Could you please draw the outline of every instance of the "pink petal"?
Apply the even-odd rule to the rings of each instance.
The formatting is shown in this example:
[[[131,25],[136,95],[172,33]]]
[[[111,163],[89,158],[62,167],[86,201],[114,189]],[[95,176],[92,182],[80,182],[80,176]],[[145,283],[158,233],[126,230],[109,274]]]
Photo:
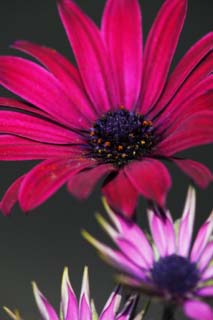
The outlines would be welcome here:
[[[185,0],[166,0],[162,6],[159,12],[149,33],[145,48],[144,59],[143,81],[142,86],[142,93],[143,101],[141,111],[146,114],[150,107],[154,105],[160,96],[165,84],[170,66],[179,38],[184,22],[186,13],[187,1]]]
[[[116,97],[112,74],[107,52],[100,34],[99,30],[92,20],[83,13],[73,1],[65,0],[60,0],[58,7],[61,19],[74,52],[82,78],[86,89],[96,109],[100,113],[102,109],[104,113],[113,107],[117,107],[118,101],[117,97]]]
[[[92,314],[90,305],[90,301],[89,284],[88,275],[88,271],[87,266],[84,270],[83,280],[82,282],[81,295],[79,305],[79,320],[92,320]]]
[[[91,124],[83,113],[79,112],[78,96],[76,96],[75,105],[67,95],[60,82],[51,74],[47,70],[32,62],[22,58],[9,56],[0,56],[0,83],[9,90],[53,116],[60,122],[69,126],[82,127],[86,128]]]
[[[199,230],[197,235],[193,246],[192,249],[190,259],[191,257],[191,261],[196,262],[198,261],[202,253],[210,239],[211,234],[212,236],[213,226],[213,213],[211,213],[210,216],[202,226]]]
[[[99,318],[99,320],[105,320],[114,319],[121,301],[121,295],[119,295],[119,289],[116,289],[110,296]]]
[[[5,216],[8,216],[10,213],[15,204],[17,203],[18,199],[18,193],[22,182],[25,176],[24,174],[23,176],[22,176],[15,180],[7,190],[4,195],[0,203],[0,208],[2,212]]]
[[[204,302],[198,301],[189,300],[185,302],[183,307],[184,309],[185,314],[191,319],[196,320],[212,320],[213,318],[213,309]]]
[[[88,166],[88,162],[80,160],[72,161],[68,159],[58,159],[56,160],[46,160],[36,166],[25,176],[24,180],[21,185],[19,193],[19,201],[21,206],[24,211],[28,211],[33,209],[42,203],[50,197],[54,193],[64,184],[65,184],[72,175]]]
[[[107,199],[108,202],[112,208],[113,208],[122,214],[127,217],[132,217],[133,214],[137,204],[138,193],[129,180],[124,171],[124,170],[120,169],[117,175],[110,180],[108,179],[104,185],[102,189],[103,193]]]
[[[159,126],[163,125],[165,120],[170,119],[170,118],[175,119],[175,113],[181,114],[183,111],[187,111],[189,105],[194,108],[192,103],[189,102],[192,100],[207,92],[208,90],[211,91],[212,85],[212,75],[211,77],[212,69],[212,64],[213,54],[212,52],[207,55],[199,65],[193,70],[189,76],[185,81],[183,85],[178,91],[172,100],[168,104],[163,106],[164,107],[159,114],[155,116],[159,118],[155,120],[155,124]],[[152,111],[154,112],[150,114],[150,117],[153,118],[155,110]],[[157,106],[156,109],[157,111]]]
[[[208,168],[204,165],[198,162],[192,160],[184,159],[173,159],[173,162],[185,173],[190,177],[192,178],[194,182],[202,188],[206,188],[212,181],[213,179],[212,174]]]
[[[120,105],[122,105],[129,110],[135,106],[140,92],[142,71],[142,20],[138,0],[125,0],[127,1],[119,0],[108,0],[105,7],[102,23],[102,31],[103,37],[109,50],[111,60],[115,73],[118,84],[120,99]]]
[[[165,203],[167,193],[171,186],[171,179],[167,169],[161,162],[155,159],[144,158],[140,161],[136,161],[131,163],[127,166],[126,166],[124,170],[133,185],[137,191],[147,198],[157,202],[162,208]]]
[[[195,189],[191,187],[188,190],[187,198],[186,200],[184,209],[183,214],[180,220],[178,231],[177,251],[179,255],[187,257],[190,249],[192,236],[193,234],[193,230],[195,214],[195,204],[196,200],[195,193]]]
[[[149,210],[148,212],[149,224],[152,235],[152,237],[156,246],[161,257],[163,257],[167,255],[175,254],[176,247],[175,238],[175,232],[172,220],[171,219],[168,214],[168,212],[166,218],[164,216],[163,218],[156,214],[153,210]]]
[[[189,148],[213,142],[213,128],[212,124],[213,120],[213,112],[206,111],[204,112],[199,112],[182,122],[178,128],[169,136],[163,140],[157,145],[156,152],[161,155],[168,156],[174,155],[176,153],[184,150]]]
[[[81,105],[82,110],[84,110],[91,119],[95,120],[94,113],[92,110],[92,106],[84,91],[84,87],[78,71],[69,61],[55,50],[53,49],[38,45],[25,41],[16,41],[13,47],[20,50],[25,52],[31,55],[37,59],[48,68],[49,71],[59,80],[67,90],[67,94],[73,99],[74,93],[77,95],[78,99],[79,106]]]
[[[48,121],[33,116],[18,112],[4,111],[0,111],[0,133],[7,133],[16,135],[31,139],[37,141],[41,142],[57,144],[61,144],[82,143],[82,138],[78,135],[70,130],[64,128],[54,124]]]
[[[213,265],[210,265],[204,272],[202,275],[202,281],[211,280],[213,279]]]
[[[168,84],[166,86],[163,94],[159,101],[155,107],[152,114],[153,116],[165,107],[169,102],[175,95],[180,88],[185,86],[185,80],[187,83],[188,79],[186,78],[190,77],[193,72],[197,77],[201,75],[200,68],[205,63],[206,57],[212,49],[213,37],[213,33],[211,32],[202,38],[191,47],[184,56],[174,70],[168,80]],[[212,64],[212,56],[210,60],[208,57],[208,65]]]
[[[76,298],[75,294],[70,283],[68,272],[68,270],[69,269],[65,268],[62,281],[61,300],[61,308],[64,320],[70,320],[70,319],[74,320],[78,320],[78,302]]]
[[[51,145],[52,144],[41,143],[26,139],[14,136],[8,135],[0,135],[0,160],[7,161],[31,160],[41,159],[60,158],[71,158],[73,159],[78,158],[82,155],[82,151],[79,147],[73,146],[67,145],[69,146]]]
[[[198,266],[200,271],[206,270],[205,269],[213,258],[213,241],[210,241],[207,245],[205,249],[203,251],[198,262]]]
[[[198,289],[197,291],[196,289],[196,295],[203,297],[211,297],[212,299],[213,295],[213,286],[206,286],[206,287]]]
[[[59,319],[55,311],[48,301],[44,296],[39,290],[35,283],[33,283],[33,289],[36,302],[40,313],[42,317],[42,320],[59,320]]]
[[[69,179],[68,184],[68,188],[69,192],[80,199],[85,199],[90,195],[98,181],[108,174],[114,170],[113,166],[111,165],[105,164],[107,165],[97,165],[93,168],[83,171],[77,173]]]

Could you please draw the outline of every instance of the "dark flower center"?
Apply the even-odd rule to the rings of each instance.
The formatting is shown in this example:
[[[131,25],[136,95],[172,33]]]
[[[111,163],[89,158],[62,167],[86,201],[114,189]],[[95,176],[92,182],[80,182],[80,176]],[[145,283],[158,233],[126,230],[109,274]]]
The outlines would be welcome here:
[[[90,132],[90,137],[89,141],[90,149],[90,155],[104,163],[111,163],[117,167],[122,167],[130,161],[133,160],[138,160],[149,153],[153,147],[154,139],[152,122],[144,118],[144,116],[134,112],[130,112],[121,107],[119,110],[106,113],[101,119],[97,120]]]
[[[188,259],[174,254],[169,256],[162,258],[154,264],[152,271],[152,276],[153,280],[157,286],[161,289],[165,290],[169,293],[174,296],[181,296],[185,294],[191,290],[196,287],[200,277],[199,272],[197,268],[195,263],[191,263]]]

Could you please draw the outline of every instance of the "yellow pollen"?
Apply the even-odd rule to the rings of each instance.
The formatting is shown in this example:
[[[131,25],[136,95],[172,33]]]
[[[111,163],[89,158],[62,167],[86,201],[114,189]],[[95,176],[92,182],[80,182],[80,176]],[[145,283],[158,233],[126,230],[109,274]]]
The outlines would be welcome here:
[[[119,145],[117,149],[119,150],[117,151],[121,151],[125,148],[121,145]]]

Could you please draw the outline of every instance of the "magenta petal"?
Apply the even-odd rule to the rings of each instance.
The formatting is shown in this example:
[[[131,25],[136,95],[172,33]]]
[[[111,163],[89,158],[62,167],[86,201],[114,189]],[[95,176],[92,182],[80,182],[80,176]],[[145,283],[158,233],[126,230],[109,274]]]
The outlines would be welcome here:
[[[104,12],[102,23],[102,31],[103,37],[109,50],[111,60],[118,83],[120,105],[122,105],[129,110],[135,106],[140,92],[142,71],[142,20],[138,0],[125,0],[127,1],[119,0],[108,0]]]
[[[99,320],[105,320],[114,319],[118,308],[120,303],[121,297],[119,294],[119,290],[117,289],[112,293],[103,309],[99,318]]]
[[[165,90],[162,96],[153,111],[153,116],[163,108],[173,98],[176,93],[180,88],[185,86],[185,81],[187,82],[189,78],[194,71],[194,77],[196,76],[198,81],[206,72],[200,72],[204,69],[203,67],[208,64],[207,73],[212,67],[212,54],[206,59],[207,54],[212,50],[213,36],[212,32],[205,36],[197,42],[192,46],[181,60],[172,73],[165,88]],[[207,61],[207,64],[204,62]],[[187,83],[186,87],[188,87]],[[192,81],[191,84],[192,87]],[[187,93],[190,94],[190,92]]]
[[[185,314],[191,319],[196,320],[212,320],[213,318],[213,309],[207,304],[203,302],[199,301],[198,301],[189,300],[185,302],[183,307],[184,309]]]
[[[207,245],[205,249],[203,251],[199,259],[198,264],[199,270],[203,271],[208,265],[213,258],[213,241],[210,241]]]
[[[213,297],[213,286],[208,286],[201,288],[197,290],[196,291],[196,295],[203,297]]]
[[[97,183],[100,179],[114,170],[115,170],[112,165],[107,165],[109,164],[103,165],[98,165],[94,163],[95,167],[84,171],[79,172],[74,175],[69,179],[68,184],[68,189],[72,194],[80,199],[86,199],[91,193]]]
[[[73,1],[67,0],[61,0],[58,7],[61,19],[74,52],[83,81],[88,93],[98,112],[107,111],[111,108],[117,106],[118,100],[115,94],[115,88],[107,52],[101,35],[97,27],[91,19],[85,15]]]
[[[9,56],[0,56],[0,83],[7,88],[27,101],[35,105],[44,111],[55,117],[60,122],[69,126],[82,127],[88,127],[90,124],[88,118],[79,111],[78,99],[76,99],[75,103],[67,96],[66,92],[60,82],[55,77],[42,67],[32,62],[22,58]]]
[[[213,141],[213,125],[212,127],[213,119],[213,112],[207,111],[203,112],[199,112],[182,122],[178,128],[170,135],[159,143],[155,151],[159,154],[166,156],[171,156],[178,152],[182,151],[189,148],[205,144],[212,143]]]
[[[188,191],[187,197],[182,217],[181,217],[178,230],[177,241],[177,253],[182,256],[188,257],[188,254],[190,249],[193,232],[195,213],[195,201],[196,203],[195,191],[191,186]]]
[[[47,199],[61,187],[75,172],[79,171],[88,166],[88,162],[80,160],[72,161],[68,159],[60,159],[56,160],[46,160],[39,164],[30,171],[25,177],[20,188],[19,195],[19,201],[21,206],[24,211],[28,211],[33,209],[42,203]]]
[[[79,316],[78,320],[92,320],[92,313],[90,305],[90,297],[89,286],[88,271],[87,267],[85,267],[83,277],[81,292],[80,300],[79,305]]]
[[[62,144],[81,143],[83,139],[78,135],[70,130],[64,128],[47,121],[34,116],[18,112],[4,111],[0,111],[0,133],[7,133],[12,134],[33,140],[41,142],[51,143],[56,144]]]
[[[79,147],[71,146],[67,146],[53,145],[45,143],[41,143],[22,138],[16,136],[6,135],[0,135],[0,160],[6,161],[29,160],[45,159],[56,158],[73,158],[71,159],[79,158],[82,153],[81,149]]]
[[[66,267],[63,274],[62,284],[61,295],[61,308],[64,320],[70,320],[70,319],[74,320],[78,320],[78,302],[76,298],[75,294],[70,283],[68,272],[68,270]]]
[[[179,38],[185,18],[186,13],[187,1],[185,0],[166,0],[159,12],[149,33],[145,48],[144,59],[143,81],[142,84],[142,98],[143,100],[141,110],[144,114],[148,111],[150,107],[154,105],[160,96],[165,84],[170,66]]]
[[[213,265],[210,265],[204,272],[202,275],[202,281],[210,280],[213,279]]]
[[[138,192],[144,196],[149,199],[157,202],[157,204],[163,207],[165,203],[167,193],[171,186],[171,179],[168,171],[164,165],[159,160],[153,159],[145,158],[140,161],[133,162],[127,166],[124,170],[131,182]]]
[[[129,180],[124,171],[124,170],[121,169],[114,178],[113,177],[110,181],[106,181],[106,182],[102,189],[104,195],[106,196],[107,200],[111,207],[118,211],[127,217],[132,217],[133,214],[137,204],[138,193]]]
[[[10,213],[15,204],[17,203],[18,199],[18,193],[22,182],[25,176],[25,174],[14,181],[5,193],[0,203],[0,208],[2,212],[5,216],[8,216]]]
[[[204,165],[198,162],[192,160],[184,159],[173,159],[173,162],[185,173],[192,178],[194,182],[198,185],[203,188],[205,188],[212,182],[213,178],[212,174],[208,168]]]

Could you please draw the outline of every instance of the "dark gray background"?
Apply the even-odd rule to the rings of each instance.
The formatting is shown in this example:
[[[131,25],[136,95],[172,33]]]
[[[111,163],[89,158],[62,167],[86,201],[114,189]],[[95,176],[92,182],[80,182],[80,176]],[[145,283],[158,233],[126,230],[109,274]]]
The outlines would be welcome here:
[[[114,285],[112,279],[112,270],[99,260],[94,251],[81,237],[80,230],[84,227],[92,233],[102,239],[106,239],[94,220],[94,212],[98,210],[104,213],[100,199],[100,194],[98,188],[89,200],[81,203],[68,194],[64,188],[43,205],[26,216],[16,206],[11,217],[7,218],[0,215],[0,305],[6,305],[13,308],[19,308],[26,319],[39,319],[31,290],[30,281],[35,280],[54,306],[58,309],[61,277],[63,266],[69,266],[72,284],[78,294],[83,267],[86,263],[90,270],[91,290],[97,306],[100,311]],[[9,46],[15,39],[25,39],[50,46],[58,50],[69,58],[74,59],[57,13],[55,0],[0,0],[0,54],[17,54]],[[174,64],[178,61],[187,49],[197,40],[212,29],[213,0],[189,0],[189,10],[186,22],[176,54]],[[173,188],[170,193],[168,202],[174,216],[178,217],[181,213],[189,180],[176,169],[172,167],[174,180]],[[34,163],[26,162],[12,163],[0,162],[0,190],[1,196],[14,179],[32,167]],[[164,2],[161,0],[142,0],[144,33],[146,35],[159,7]],[[210,211],[212,190],[210,188],[205,191],[199,191],[197,210],[197,226],[206,218]],[[105,0],[78,0],[79,5],[94,19],[99,23]],[[211,167],[213,157],[209,145],[189,151],[184,154],[191,155]],[[139,209],[141,226],[146,226],[145,201],[141,200]],[[158,319],[157,312],[162,307],[158,304],[156,308],[152,307],[147,319]],[[6,315],[0,310],[0,319],[7,319]],[[1,90],[1,94],[7,94],[5,90]],[[177,319],[186,319],[180,315]]]

